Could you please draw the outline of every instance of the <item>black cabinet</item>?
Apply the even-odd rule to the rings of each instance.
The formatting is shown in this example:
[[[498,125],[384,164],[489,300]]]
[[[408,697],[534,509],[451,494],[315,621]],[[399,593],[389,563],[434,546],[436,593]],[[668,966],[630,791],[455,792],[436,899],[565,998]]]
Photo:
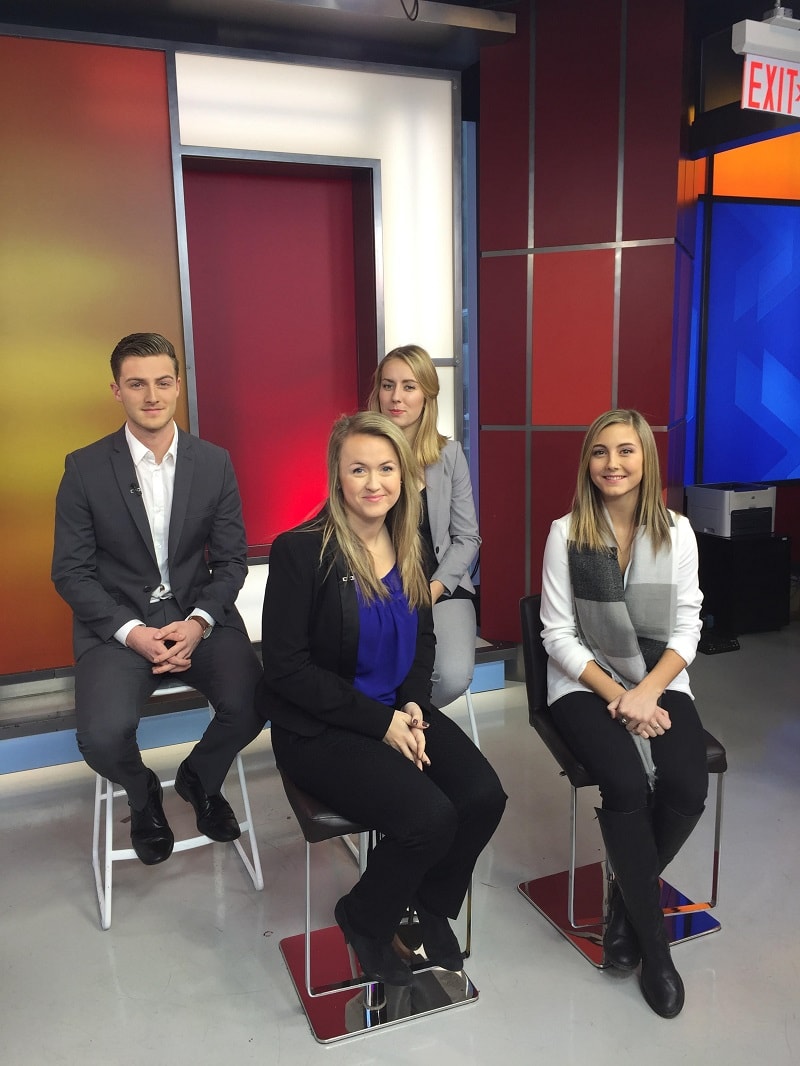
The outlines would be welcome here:
[[[702,612],[704,617],[713,616],[715,628],[734,635],[744,633],[777,629],[789,623],[790,571],[790,541],[787,536],[763,535],[734,538],[725,538],[697,532],[699,559],[699,578],[704,597]]]

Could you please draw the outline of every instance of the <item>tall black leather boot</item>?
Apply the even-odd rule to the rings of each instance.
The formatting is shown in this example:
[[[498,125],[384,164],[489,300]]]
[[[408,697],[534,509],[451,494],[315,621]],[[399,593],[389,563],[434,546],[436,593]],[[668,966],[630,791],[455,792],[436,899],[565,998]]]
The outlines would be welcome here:
[[[694,815],[681,814],[657,799],[652,809],[652,822],[659,863],[659,872],[663,871],[676,856],[698,823],[704,811]]]
[[[632,971],[637,967],[641,959],[641,951],[636,933],[629,921],[623,898],[616,879],[611,882],[608,915],[603,938],[604,962],[622,971]]]
[[[634,970],[641,960],[641,952],[636,934],[628,918],[623,898],[615,879],[611,884],[608,917],[603,939],[604,959],[609,965],[624,971]],[[693,815],[683,815],[657,799],[652,809],[652,822],[658,857],[659,875],[671,863],[695,828],[703,812]]]
[[[683,983],[672,961],[664,927],[663,914],[660,903],[659,874],[659,858],[649,809],[643,808],[629,813],[596,809],[606,849],[613,867],[628,917],[636,933],[642,953],[640,984],[645,1001],[660,1017],[671,1018],[680,1013],[684,1003]]]

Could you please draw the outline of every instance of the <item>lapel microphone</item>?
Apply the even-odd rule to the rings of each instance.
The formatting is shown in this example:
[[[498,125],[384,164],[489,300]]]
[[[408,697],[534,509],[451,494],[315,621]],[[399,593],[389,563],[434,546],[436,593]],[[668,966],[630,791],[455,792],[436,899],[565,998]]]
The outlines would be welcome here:
[[[142,497],[142,490],[137,482],[132,482],[129,489],[130,493],[139,497]]]

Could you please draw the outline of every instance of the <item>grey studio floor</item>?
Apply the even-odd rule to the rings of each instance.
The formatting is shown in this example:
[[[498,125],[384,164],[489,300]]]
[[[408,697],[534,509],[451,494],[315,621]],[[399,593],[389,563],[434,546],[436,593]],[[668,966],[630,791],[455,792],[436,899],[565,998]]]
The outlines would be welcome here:
[[[81,763],[0,777],[0,1061],[8,1066],[37,1066],[44,1063],[179,1066],[232,1063],[438,1064],[621,1063],[774,1066],[800,1063],[800,934],[797,921],[800,872],[800,622],[778,633],[742,636],[740,652],[698,657],[691,674],[705,724],[728,747],[718,933],[676,947],[674,955],[687,987],[687,1005],[677,1020],[663,1021],[646,1008],[635,979],[593,969],[517,892],[518,882],[566,867],[569,788],[528,723],[523,685],[509,682],[503,691],[475,696],[483,749],[498,769],[510,798],[504,821],[477,868],[473,950],[466,969],[480,991],[478,1002],[330,1045],[315,1043],[285,969],[278,940],[302,929],[304,845],[277,779],[267,732],[244,753],[265,876],[264,892],[255,891],[231,846],[217,845],[175,855],[158,869],[127,861],[115,867],[113,925],[100,930],[90,862],[93,777]],[[316,925],[330,925],[332,905],[353,880],[354,864],[341,844],[331,841],[315,847]],[[667,876],[693,898],[707,898],[710,878],[711,811]],[[581,796],[578,863],[592,862],[601,854],[591,795]],[[185,747],[152,751],[148,761],[166,777],[184,755]],[[166,801],[176,829],[189,831],[188,807],[170,792]],[[465,725],[463,700],[450,710]]]

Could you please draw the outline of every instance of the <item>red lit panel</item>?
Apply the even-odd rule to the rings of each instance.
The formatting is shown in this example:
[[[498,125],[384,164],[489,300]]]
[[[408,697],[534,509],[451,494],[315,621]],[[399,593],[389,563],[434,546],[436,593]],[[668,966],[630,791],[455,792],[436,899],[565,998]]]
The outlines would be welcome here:
[[[186,209],[200,435],[230,449],[241,488],[249,545],[268,546],[279,532],[294,525],[316,511],[326,496],[326,443],[335,417],[358,410],[352,182],[350,176],[191,171],[185,173]]]

